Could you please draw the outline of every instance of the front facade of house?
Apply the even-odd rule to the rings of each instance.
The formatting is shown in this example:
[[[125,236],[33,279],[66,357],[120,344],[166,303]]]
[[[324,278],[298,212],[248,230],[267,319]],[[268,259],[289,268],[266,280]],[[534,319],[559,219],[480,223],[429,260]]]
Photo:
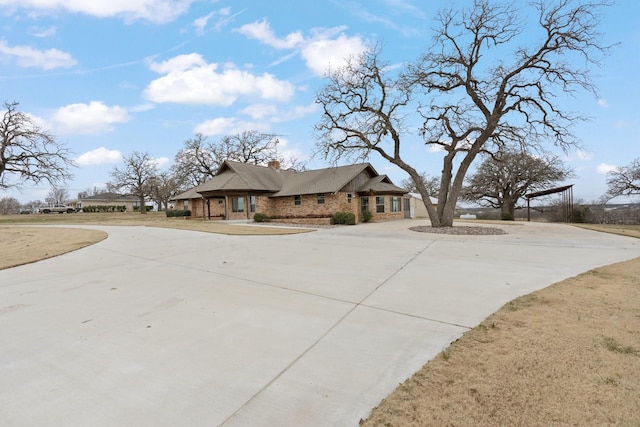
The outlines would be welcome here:
[[[351,212],[355,214],[357,223],[362,221],[362,214],[366,209],[372,213],[372,221],[379,221],[405,218],[403,198],[405,190],[396,186],[384,175],[378,175],[370,164],[362,164],[299,172],[279,169],[276,162],[267,167],[226,161],[213,179],[174,198],[175,209],[190,209],[192,218],[206,219],[251,220],[256,213],[261,213],[276,221],[304,223],[329,223],[331,216],[337,212]]]

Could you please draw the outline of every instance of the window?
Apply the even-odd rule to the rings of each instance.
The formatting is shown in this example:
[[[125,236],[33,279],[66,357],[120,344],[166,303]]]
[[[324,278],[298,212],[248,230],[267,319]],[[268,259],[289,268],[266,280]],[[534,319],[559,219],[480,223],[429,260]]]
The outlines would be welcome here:
[[[232,212],[244,212],[244,198],[242,197],[232,197]]]
[[[399,197],[391,197],[390,200],[390,212],[401,212],[401,198]]]
[[[302,199],[300,195],[296,195],[295,197],[294,195],[294,205],[297,206],[301,206],[302,204]]]
[[[376,213],[384,213],[385,211],[384,201],[384,197],[380,196],[376,196]]]
[[[324,204],[325,202],[325,195],[323,194],[318,194],[317,197],[317,204]]]
[[[189,202],[188,200],[184,200],[183,203],[183,210],[189,210]]]
[[[256,203],[257,199],[256,196],[250,196],[249,201],[250,199],[250,211],[251,213],[255,213],[256,211]]]
[[[352,195],[353,194],[349,193],[347,195],[347,202],[350,203],[351,203],[352,199]]]
[[[361,200],[361,212],[365,212],[365,211],[369,210],[369,198],[367,197],[362,197]]]

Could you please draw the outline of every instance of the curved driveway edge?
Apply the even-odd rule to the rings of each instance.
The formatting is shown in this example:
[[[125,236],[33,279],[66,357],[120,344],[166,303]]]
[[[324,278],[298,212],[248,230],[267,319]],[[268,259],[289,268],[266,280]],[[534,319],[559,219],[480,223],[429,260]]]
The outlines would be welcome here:
[[[327,229],[287,236],[233,236],[147,227],[94,227],[108,231],[109,238],[93,246],[42,262],[0,271],[0,418],[5,426],[82,425],[102,426],[141,425],[309,426],[355,425],[393,389],[467,330],[512,299],[596,267],[640,256],[640,240],[554,224],[524,224],[503,226],[510,234],[497,236],[453,236],[411,232],[407,228],[424,222],[401,221]]]

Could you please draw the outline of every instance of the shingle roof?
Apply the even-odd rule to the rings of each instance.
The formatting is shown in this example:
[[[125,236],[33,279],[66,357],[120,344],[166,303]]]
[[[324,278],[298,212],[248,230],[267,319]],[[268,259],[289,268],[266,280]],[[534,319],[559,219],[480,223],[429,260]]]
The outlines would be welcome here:
[[[373,177],[368,181],[357,189],[358,192],[392,193],[405,194],[407,191],[404,189],[394,185],[386,175],[379,175]]]
[[[201,186],[198,191],[200,193],[219,191],[227,191],[242,190],[253,191],[276,192],[283,186],[283,176],[292,172],[279,170],[268,167],[229,161],[225,161],[212,179]]]
[[[406,191],[392,184],[386,175],[380,176],[370,164],[366,163],[305,171],[282,170],[273,168],[230,161],[225,161],[211,180],[177,196],[173,200],[197,197],[201,194],[234,191],[258,191],[269,193],[271,197],[280,197],[298,195],[330,193],[335,193],[341,190],[362,172],[367,171],[372,178],[356,191],[366,191],[398,193],[405,193]]]
[[[294,175],[288,178],[282,187],[283,188],[272,196],[275,197],[310,194],[335,193],[341,189],[360,173],[367,168],[371,168],[372,172],[376,173],[368,163],[352,165],[298,172]]]
[[[140,199],[136,196],[128,195],[122,195],[117,193],[109,192],[108,193],[104,193],[86,197],[79,199],[81,200],[104,201],[136,201]]]
[[[198,192],[200,189],[204,184],[204,183],[178,194],[170,199],[171,201],[182,200],[186,200],[196,198],[200,198],[201,196]]]

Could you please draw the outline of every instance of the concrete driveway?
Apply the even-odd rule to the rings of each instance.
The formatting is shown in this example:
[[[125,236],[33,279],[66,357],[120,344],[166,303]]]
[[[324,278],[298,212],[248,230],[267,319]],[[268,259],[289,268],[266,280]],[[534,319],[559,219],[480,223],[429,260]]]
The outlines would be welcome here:
[[[530,224],[503,226],[510,234],[497,236],[451,236],[411,232],[408,227],[422,222],[406,221],[318,230],[312,233],[283,236],[232,236],[145,227],[95,227],[108,231],[109,238],[91,247],[48,260],[0,272],[0,418],[2,426],[336,426],[354,426],[395,387],[461,335],[510,300],[592,268],[640,256],[640,240],[594,232],[557,224]]]

